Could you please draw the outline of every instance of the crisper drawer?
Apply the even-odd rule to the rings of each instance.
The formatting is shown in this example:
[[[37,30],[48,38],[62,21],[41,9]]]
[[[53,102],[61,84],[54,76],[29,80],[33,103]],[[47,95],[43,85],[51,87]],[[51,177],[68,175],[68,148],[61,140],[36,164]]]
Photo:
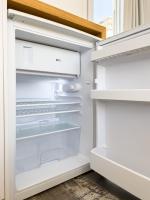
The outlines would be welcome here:
[[[79,153],[80,139],[80,129],[72,129],[53,133],[46,134],[40,137],[24,138],[20,139],[22,140],[17,140],[16,145],[16,172],[17,174],[37,168],[45,164],[49,164],[49,165],[55,162],[57,162],[60,161],[66,158],[77,155]]]
[[[55,47],[38,44],[20,40],[16,40],[16,68],[18,69],[38,71],[45,72],[61,73],[66,74],[79,75],[80,73],[80,56],[79,52],[76,52]]]

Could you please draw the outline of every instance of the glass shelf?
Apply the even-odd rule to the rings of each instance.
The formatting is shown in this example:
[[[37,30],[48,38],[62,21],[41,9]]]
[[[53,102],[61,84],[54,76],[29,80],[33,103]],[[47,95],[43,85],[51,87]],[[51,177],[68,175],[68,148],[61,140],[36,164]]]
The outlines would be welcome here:
[[[63,122],[61,123],[50,125],[45,125],[41,123],[32,124],[24,125],[19,125],[17,126],[16,135],[16,139],[18,140],[22,140],[37,137],[47,135],[54,133],[68,131],[78,129],[80,129],[80,126]]]
[[[70,101],[67,101],[63,100],[65,101],[59,100],[54,101],[42,100],[28,100],[24,101],[17,101],[16,104],[17,107],[28,106],[34,106],[49,105],[67,105],[65,104],[69,105],[72,104],[70,105],[75,104],[80,104],[80,101],[72,101],[74,100]]]
[[[30,108],[31,107],[46,106],[44,107],[49,106],[60,106],[63,105],[61,106],[68,105],[80,105],[80,102],[46,102],[40,103],[42,102],[33,103],[35,102],[27,103],[22,102],[22,103],[17,104],[16,106],[17,110],[24,109],[25,107],[29,107]]]
[[[47,98],[17,98],[16,101],[16,106],[31,105],[36,105],[40,104],[44,105],[47,104],[69,104],[80,103],[81,101],[81,97],[79,96],[71,95],[73,96],[63,95],[59,96],[57,95],[56,97],[51,99]]]
[[[23,112],[22,114],[20,111],[20,115],[15,116],[18,118],[30,117],[34,116],[32,117],[37,116],[42,116],[46,115],[44,116],[48,115],[59,114],[74,113],[78,113],[79,112],[80,114],[80,110],[73,110],[65,111],[51,112],[42,112],[42,109],[40,113],[27,112],[25,113]]]
[[[36,115],[51,114],[55,114],[71,112],[80,112],[80,102],[78,101],[68,101],[70,102],[64,101],[46,101],[41,100],[41,101],[36,100],[34,101],[18,101],[16,105],[16,116],[19,117],[29,116]]]

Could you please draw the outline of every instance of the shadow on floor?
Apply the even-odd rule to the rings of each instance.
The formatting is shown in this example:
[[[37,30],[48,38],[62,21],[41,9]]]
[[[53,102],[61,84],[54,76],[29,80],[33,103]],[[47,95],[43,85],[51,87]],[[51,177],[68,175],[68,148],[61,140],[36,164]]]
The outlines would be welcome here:
[[[84,174],[59,185],[39,194],[30,198],[27,199],[29,200],[140,200],[118,187],[107,180],[98,174],[92,171],[89,172]]]

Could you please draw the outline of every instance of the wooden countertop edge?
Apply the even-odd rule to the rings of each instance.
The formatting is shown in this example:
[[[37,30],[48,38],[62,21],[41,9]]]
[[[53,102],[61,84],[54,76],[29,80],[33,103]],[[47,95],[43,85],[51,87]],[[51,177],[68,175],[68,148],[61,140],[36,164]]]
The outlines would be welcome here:
[[[47,19],[53,21],[75,28],[93,35],[103,39],[107,38],[106,37],[106,29],[105,27],[92,22],[85,19],[77,16],[68,12],[62,10],[55,7],[39,1],[37,0],[8,0],[8,8],[13,9],[24,12],[30,14]]]

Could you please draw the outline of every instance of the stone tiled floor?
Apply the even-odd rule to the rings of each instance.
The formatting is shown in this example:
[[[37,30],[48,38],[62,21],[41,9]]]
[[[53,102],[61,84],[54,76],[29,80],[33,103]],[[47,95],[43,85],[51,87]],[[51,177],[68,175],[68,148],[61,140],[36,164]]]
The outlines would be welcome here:
[[[139,200],[131,195],[105,179],[96,173],[92,171],[90,172],[82,175],[57,186],[37,195],[28,199],[29,200]]]

